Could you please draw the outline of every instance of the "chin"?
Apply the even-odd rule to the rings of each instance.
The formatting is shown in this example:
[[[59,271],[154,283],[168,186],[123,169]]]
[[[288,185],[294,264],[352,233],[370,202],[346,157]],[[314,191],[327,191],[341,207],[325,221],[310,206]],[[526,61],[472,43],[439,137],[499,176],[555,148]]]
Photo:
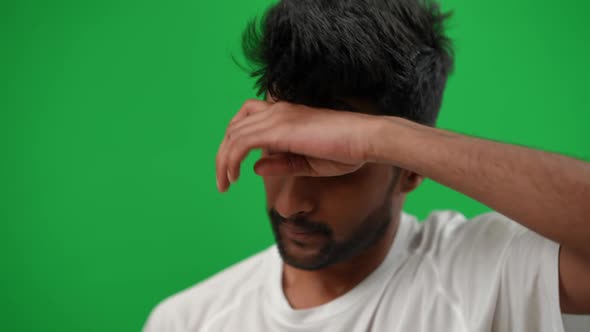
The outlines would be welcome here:
[[[287,264],[295,268],[305,270],[319,270],[333,264],[333,262],[326,254],[327,252],[326,248],[314,248],[306,247],[300,244],[293,243],[285,245],[281,243],[276,243],[280,254],[285,264]]]

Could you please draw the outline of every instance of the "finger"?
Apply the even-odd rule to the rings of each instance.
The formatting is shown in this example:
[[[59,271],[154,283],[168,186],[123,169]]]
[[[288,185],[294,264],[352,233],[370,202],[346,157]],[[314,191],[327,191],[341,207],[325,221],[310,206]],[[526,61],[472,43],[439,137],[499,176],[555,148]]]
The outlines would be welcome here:
[[[306,176],[312,176],[313,174],[312,170],[307,160],[304,156],[287,153],[282,153],[269,156],[263,157],[255,163],[254,168],[255,173],[261,176],[278,176],[283,175]]]
[[[240,165],[252,149],[261,148],[266,148],[279,149],[272,144],[277,144],[276,136],[281,132],[280,126],[276,125],[271,121],[259,121],[244,127],[237,131],[230,133],[225,148],[225,159],[223,162],[223,166],[226,170],[230,182],[236,182],[240,175]]]
[[[250,99],[245,102],[237,113],[230,122],[230,125],[239,121],[247,117],[252,114],[262,111],[268,108],[272,104],[265,101],[258,100],[254,99]]]
[[[268,107],[261,110],[260,109],[249,113],[247,117],[243,117],[238,121],[232,122],[228,127],[227,132],[229,133],[238,131],[245,127],[252,125],[253,123],[267,121],[273,121],[278,120],[276,116],[272,116],[278,114],[273,111],[274,107]]]
[[[227,143],[232,123],[236,123],[252,114],[260,112],[268,108],[271,104],[267,102],[253,99],[250,99],[245,102],[237,113],[233,118],[227,128],[226,133],[218,150],[216,158],[216,179],[218,190],[221,192],[225,192],[229,187],[231,182],[228,175],[227,169],[225,166],[225,158],[227,147]]]
[[[225,192],[229,186],[229,181],[227,177],[227,174],[223,167],[224,167],[223,161],[225,157],[225,154],[227,142],[226,136],[224,136],[217,153],[215,162],[216,166],[216,180],[218,191]]]

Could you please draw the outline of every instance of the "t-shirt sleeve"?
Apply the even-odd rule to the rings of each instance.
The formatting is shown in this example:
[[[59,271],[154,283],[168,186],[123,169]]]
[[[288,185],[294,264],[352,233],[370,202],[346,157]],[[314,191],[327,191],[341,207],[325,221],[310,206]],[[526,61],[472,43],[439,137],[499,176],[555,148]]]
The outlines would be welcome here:
[[[494,324],[499,331],[563,331],[563,326],[559,301],[559,244],[552,241],[528,229],[524,229],[513,237],[505,253],[498,286],[498,307],[494,320]]]
[[[455,296],[463,311],[464,315],[471,330],[508,331],[562,332],[563,328],[559,303],[558,260],[559,244],[541,236],[499,213],[491,212],[476,217],[454,228],[447,238],[445,248],[449,250],[442,261],[443,280],[450,295]]]

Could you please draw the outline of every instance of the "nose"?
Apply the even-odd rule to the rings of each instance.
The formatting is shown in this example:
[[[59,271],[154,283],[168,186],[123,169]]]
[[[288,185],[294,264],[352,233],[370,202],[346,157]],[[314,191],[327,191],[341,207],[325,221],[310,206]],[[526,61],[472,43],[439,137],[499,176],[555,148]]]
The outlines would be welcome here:
[[[294,218],[295,216],[308,214],[313,211],[315,207],[314,200],[312,195],[313,189],[309,184],[304,177],[287,177],[284,181],[283,185],[276,198],[274,206],[276,211],[283,217],[287,219]]]

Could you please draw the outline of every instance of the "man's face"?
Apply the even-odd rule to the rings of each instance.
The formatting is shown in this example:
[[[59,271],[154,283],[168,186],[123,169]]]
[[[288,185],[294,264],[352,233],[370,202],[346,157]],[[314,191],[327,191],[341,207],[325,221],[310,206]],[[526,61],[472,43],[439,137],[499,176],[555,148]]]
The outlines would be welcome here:
[[[366,164],[357,171],[342,176],[330,177],[271,176],[263,177],[266,193],[268,211],[278,248],[284,261],[288,264],[301,269],[316,270],[354,257],[378,241],[391,224],[393,210],[392,193],[398,181],[400,170],[389,165]],[[358,109],[364,105],[347,99],[347,103]],[[263,151],[263,155],[269,155],[270,151]],[[270,103],[274,100],[267,98]]]

